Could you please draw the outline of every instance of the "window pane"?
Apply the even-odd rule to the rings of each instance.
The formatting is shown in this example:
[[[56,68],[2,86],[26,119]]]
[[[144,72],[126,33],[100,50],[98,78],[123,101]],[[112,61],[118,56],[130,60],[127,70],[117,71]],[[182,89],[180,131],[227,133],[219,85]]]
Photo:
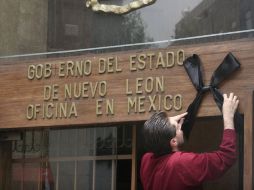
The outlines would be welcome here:
[[[134,126],[119,126],[117,129],[117,154],[123,154],[128,155],[126,154],[131,154],[132,146],[132,127]]]
[[[57,180],[57,164],[59,163],[54,162],[50,162],[49,169],[50,175],[50,179],[51,187],[54,187],[54,190],[56,190]]]
[[[18,190],[23,186],[26,190],[42,188],[49,185],[51,189],[65,190],[102,189],[115,189],[116,186],[129,188],[130,184],[131,164],[131,160],[123,160],[117,161],[116,155],[130,155],[132,143],[132,126],[114,126],[87,128],[86,127],[62,129],[30,130],[24,131],[24,139],[13,143],[13,158],[15,162],[22,163],[23,158],[26,164],[13,164],[13,179],[12,188]]]
[[[60,135],[59,130],[50,130],[49,137],[49,157],[55,157],[59,156],[59,137]]]
[[[64,130],[59,130],[60,135],[59,144],[59,156],[75,156],[76,147],[77,143],[76,145],[77,136],[76,129],[66,129]]]
[[[76,129],[78,130],[77,143],[77,155],[80,156],[89,156],[94,155],[95,149],[95,143],[94,138],[95,140],[94,134],[95,129],[93,128],[79,128],[81,129]]]
[[[131,160],[118,160],[117,163],[117,177],[116,184],[117,182],[116,189],[123,190],[130,190],[131,188]]]
[[[116,129],[113,127],[105,127],[103,128],[96,128],[96,155],[112,155],[116,153],[115,149],[116,149],[115,145],[116,137]]]
[[[22,169],[22,165],[20,164],[13,163],[12,166],[12,176],[11,189],[14,190],[19,190],[21,189],[22,177],[23,173]]]
[[[60,162],[59,167],[59,190],[73,190],[74,186],[74,170],[75,172],[74,166],[75,166],[74,162]]]
[[[26,163],[24,166],[24,189],[27,190],[34,190],[38,188],[38,182],[40,178],[40,164],[38,163]]]
[[[102,160],[104,161],[96,161],[96,165],[95,182],[95,190],[109,190],[111,189],[112,181],[112,160],[106,161]]]
[[[93,180],[93,161],[81,161],[77,163],[77,190],[92,190]]]

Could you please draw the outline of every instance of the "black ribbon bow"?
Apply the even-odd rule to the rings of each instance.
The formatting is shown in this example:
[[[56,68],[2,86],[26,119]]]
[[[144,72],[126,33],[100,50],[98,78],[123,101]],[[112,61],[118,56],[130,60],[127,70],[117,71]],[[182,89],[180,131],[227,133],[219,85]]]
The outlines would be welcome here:
[[[220,110],[222,110],[223,96],[219,90],[218,85],[227,77],[236,70],[240,68],[240,64],[238,60],[234,57],[232,53],[229,53],[224,59],[222,63],[219,66],[214,72],[211,79],[210,85],[206,86],[204,85],[200,66],[201,62],[199,56],[195,54],[192,56],[187,58],[184,62],[184,67],[197,91],[197,94],[193,102],[189,106],[187,110],[188,113],[186,117],[182,126],[182,129],[185,137],[188,139],[194,123],[196,115],[204,94],[209,91],[212,93],[215,101]],[[243,116],[236,112],[234,117],[235,127],[236,131],[239,133],[240,127],[243,123]]]

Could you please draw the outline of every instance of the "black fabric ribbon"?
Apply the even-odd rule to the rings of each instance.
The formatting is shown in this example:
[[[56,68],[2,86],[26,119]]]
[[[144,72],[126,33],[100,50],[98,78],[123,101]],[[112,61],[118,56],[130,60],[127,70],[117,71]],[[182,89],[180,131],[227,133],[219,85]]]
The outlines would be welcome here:
[[[222,110],[223,96],[219,90],[218,87],[219,84],[232,73],[236,70],[240,68],[240,64],[238,60],[234,57],[232,53],[230,53],[224,58],[223,62],[219,66],[214,72],[211,79],[210,85],[206,86],[204,85],[201,70],[201,66],[200,68],[201,62],[199,56],[195,54],[192,56],[187,58],[184,62],[184,67],[188,74],[193,84],[197,91],[197,94],[193,102],[189,106],[187,110],[188,114],[185,118],[182,128],[185,138],[188,139],[191,131],[200,105],[204,94],[209,91],[212,93],[215,101],[220,110]],[[238,133],[241,128],[240,126],[243,125],[243,116],[236,112],[234,118],[235,128]]]

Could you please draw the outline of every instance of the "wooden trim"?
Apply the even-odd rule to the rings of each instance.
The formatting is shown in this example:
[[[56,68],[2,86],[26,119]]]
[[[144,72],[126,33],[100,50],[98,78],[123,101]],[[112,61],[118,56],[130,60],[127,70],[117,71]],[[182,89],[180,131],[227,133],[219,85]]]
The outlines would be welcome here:
[[[77,188],[77,161],[75,161],[74,168],[74,190],[78,189]]]
[[[115,190],[116,188],[116,177],[117,173],[116,168],[117,170],[117,163],[116,165],[117,160],[113,160],[111,161],[112,163],[112,169],[111,174],[112,172],[111,181],[111,190]]]
[[[94,160],[125,160],[132,159],[132,155],[107,155],[105,156],[89,156],[71,157],[61,157],[49,158],[49,161],[52,162],[70,161],[77,161]],[[46,160],[47,159],[33,158],[26,158],[25,160],[21,159],[12,159],[12,162],[15,163],[20,163],[24,162],[26,163],[41,162],[45,162]]]
[[[59,190],[59,162],[57,162],[56,167],[56,190]]]
[[[253,100],[254,96],[253,95],[253,91],[246,93],[245,99],[244,126],[244,156],[243,160],[244,162],[243,181],[243,189],[246,190],[253,190],[253,170],[252,172],[253,166],[253,105],[254,101]]]
[[[97,189],[95,188],[96,182],[95,183],[96,171],[96,162],[97,161],[93,160],[93,172],[92,177],[93,175],[92,180],[93,180],[92,183],[92,190],[93,190]]]
[[[136,173],[137,167],[136,152],[136,141],[137,143],[136,136],[136,126],[133,126],[132,131],[132,161],[131,176],[131,190],[136,190],[137,179],[137,175]]]

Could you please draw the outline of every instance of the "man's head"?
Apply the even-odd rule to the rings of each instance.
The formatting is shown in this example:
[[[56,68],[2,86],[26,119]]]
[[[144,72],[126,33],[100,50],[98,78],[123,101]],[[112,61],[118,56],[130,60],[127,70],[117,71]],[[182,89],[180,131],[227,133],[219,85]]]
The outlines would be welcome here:
[[[184,142],[183,133],[181,129],[181,126],[183,122],[183,118],[186,114],[186,113],[173,117],[168,117],[166,113],[164,112],[160,112],[154,114],[145,122],[143,130],[144,135],[145,139],[145,143],[149,151],[151,151],[157,156],[163,155],[169,153],[173,151],[177,151],[179,148]]]

